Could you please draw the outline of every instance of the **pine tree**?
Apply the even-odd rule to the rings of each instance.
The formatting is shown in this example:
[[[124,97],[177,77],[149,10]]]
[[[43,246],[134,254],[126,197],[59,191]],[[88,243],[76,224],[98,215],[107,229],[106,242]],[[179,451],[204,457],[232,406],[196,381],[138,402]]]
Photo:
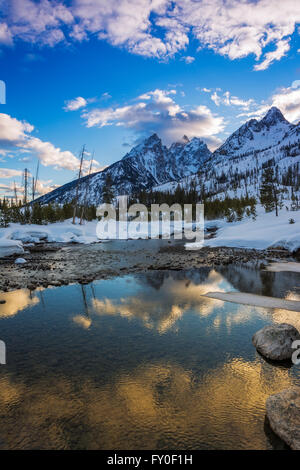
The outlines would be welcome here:
[[[112,186],[113,182],[110,174],[108,173],[106,176],[103,188],[102,189],[102,199],[104,203],[110,204],[112,201],[114,197],[114,192],[113,194]]]
[[[0,226],[3,227],[7,227],[9,226],[10,218],[10,210],[8,204],[8,203],[4,197],[1,205],[0,214]]]
[[[260,188],[260,201],[264,208],[266,212],[272,212],[274,209],[276,212],[276,216],[278,216],[278,208],[280,207],[279,196],[280,192],[276,184],[276,181],[274,175],[274,171],[272,167],[267,167],[264,171],[262,177],[262,184]]]
[[[43,211],[41,205],[38,203],[34,203],[32,207],[32,209],[31,220],[33,224],[42,224],[43,222]]]

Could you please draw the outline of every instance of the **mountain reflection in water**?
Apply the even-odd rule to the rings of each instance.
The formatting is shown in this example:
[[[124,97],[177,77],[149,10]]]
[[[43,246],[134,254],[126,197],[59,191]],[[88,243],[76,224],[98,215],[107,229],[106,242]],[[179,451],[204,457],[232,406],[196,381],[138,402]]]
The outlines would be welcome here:
[[[7,344],[7,366],[0,366],[0,447],[4,449],[22,448],[61,449],[262,449],[282,446],[265,423],[265,401],[268,395],[300,382],[299,367],[272,366],[257,354],[251,343],[253,332],[275,320],[297,324],[299,313],[239,305],[203,297],[205,293],[215,291],[241,291],[286,298],[299,297],[299,274],[264,272],[253,268],[232,266],[215,269],[206,269],[177,272],[150,272],[146,274],[98,281],[86,286],[76,285],[33,291],[24,290],[0,294],[0,300],[7,300],[0,308],[0,337]]]

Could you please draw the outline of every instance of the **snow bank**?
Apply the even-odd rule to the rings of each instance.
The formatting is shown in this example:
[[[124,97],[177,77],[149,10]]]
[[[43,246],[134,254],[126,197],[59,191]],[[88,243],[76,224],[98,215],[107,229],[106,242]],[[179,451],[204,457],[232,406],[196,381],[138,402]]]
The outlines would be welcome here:
[[[219,228],[216,234],[216,238],[205,240],[205,245],[213,247],[223,246],[244,248],[263,249],[274,247],[282,247],[292,252],[300,248],[300,211],[292,212],[285,209],[280,210],[278,218],[274,212],[270,213],[266,213],[262,207],[258,206],[258,214],[256,220],[248,219],[244,219],[239,222],[228,223],[224,220],[209,221],[209,224],[218,226]],[[295,224],[289,224],[289,219],[295,219]],[[198,246],[195,243],[195,248]]]
[[[271,308],[276,308],[293,311],[300,312],[300,301],[288,300],[277,298],[246,293],[234,292],[230,292],[226,293],[222,292],[211,292],[203,295],[206,297],[236,303],[258,307]]]
[[[81,226],[80,225],[74,226],[70,220],[64,222],[51,224],[44,226],[42,230],[40,225],[30,225],[12,224],[7,228],[0,228],[0,258],[11,255],[24,253],[23,243],[29,246],[35,243],[46,242],[82,243],[85,244],[95,243],[100,241],[96,234],[96,229],[97,221],[89,222]]]
[[[221,219],[209,221],[205,223],[206,228],[217,226],[218,230],[215,238],[205,240],[205,245],[213,247],[221,246],[262,249],[273,247],[280,247],[285,248],[292,252],[300,248],[300,211],[293,212],[282,209],[277,218],[274,212],[266,214],[262,207],[258,206],[258,214],[255,221],[249,218],[237,222],[229,223]],[[0,257],[22,253],[22,243],[26,244],[42,242],[75,243],[89,244],[104,241],[105,237],[101,241],[97,236],[97,221],[88,222],[83,225],[73,225],[71,220],[52,224],[42,227],[38,225],[28,225],[12,224],[7,228],[0,228]],[[147,238],[151,233],[150,224],[142,223],[140,227],[138,222],[131,221],[128,226],[129,232],[123,239]],[[182,223],[172,221],[171,226],[171,233],[182,231]],[[157,237],[166,232],[164,226],[160,225],[152,235]],[[203,247],[202,243],[188,243],[188,249],[199,249]],[[292,224],[288,223],[291,218],[296,221]]]
[[[13,240],[2,238],[0,238],[0,258],[16,254],[23,254],[24,250],[21,242]]]
[[[99,238],[99,231],[97,234],[97,220],[85,223],[84,225],[73,225],[71,219],[64,222],[60,222],[47,225],[42,227],[38,225],[28,225],[12,224],[7,228],[0,228],[0,243],[4,243],[11,246],[18,246],[22,247],[22,244],[29,246],[34,243],[46,242],[69,243],[74,243],[87,244],[98,243],[102,241],[108,241],[113,238],[112,233],[107,237]],[[124,234],[122,239],[135,239],[142,238],[147,239],[151,233],[151,238],[157,238],[162,235],[168,235],[167,227],[169,224],[150,227],[150,222],[143,223],[132,221],[128,223],[117,222],[117,232],[121,231]],[[182,232],[182,222],[172,221],[170,224],[170,233],[178,232]],[[193,224],[186,224],[186,228],[191,228]],[[0,256],[7,256],[6,252]],[[15,254],[12,250],[11,254]]]

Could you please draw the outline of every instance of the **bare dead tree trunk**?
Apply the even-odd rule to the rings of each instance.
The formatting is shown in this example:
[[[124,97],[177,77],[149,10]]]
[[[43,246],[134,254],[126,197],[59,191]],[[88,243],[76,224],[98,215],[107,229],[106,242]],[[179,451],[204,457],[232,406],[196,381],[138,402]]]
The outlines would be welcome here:
[[[73,219],[72,223],[75,224],[76,222],[76,217],[78,201],[79,187],[81,177],[83,160],[85,151],[85,144],[82,149],[80,161],[79,171],[76,189],[76,194],[75,198],[73,215]]]
[[[83,221],[84,213],[87,207],[87,200],[89,191],[90,181],[90,177],[92,169],[93,162],[94,156],[94,151],[92,157],[90,164],[87,181],[86,186],[85,194],[84,199],[84,203],[81,212],[80,225],[82,225]]]

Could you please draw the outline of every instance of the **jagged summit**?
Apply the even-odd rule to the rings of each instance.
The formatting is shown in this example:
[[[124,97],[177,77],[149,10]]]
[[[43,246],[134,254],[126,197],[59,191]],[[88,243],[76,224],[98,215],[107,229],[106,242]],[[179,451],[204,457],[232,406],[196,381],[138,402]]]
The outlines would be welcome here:
[[[272,125],[277,124],[275,123],[281,122],[288,123],[288,122],[283,115],[279,108],[275,107],[271,107],[263,118],[260,122],[261,124]]]
[[[135,146],[119,161],[106,168],[103,172],[96,173],[90,177],[91,196],[89,198],[90,202],[97,205],[101,200],[102,188],[105,182],[106,176],[109,174],[113,182],[114,190],[115,194],[129,194],[140,191],[142,189],[147,190],[156,185],[172,180],[177,180],[190,175],[200,170],[206,160],[210,157],[211,153],[204,142],[198,138],[194,138],[190,141],[185,135],[180,143],[172,144],[169,148],[163,145],[162,141],[158,135],[154,133]],[[45,203],[52,201],[63,202],[70,201],[74,198],[77,181],[74,181],[40,198],[40,202]],[[81,194],[84,194],[84,188],[85,182],[82,180],[82,191],[80,191],[79,200],[81,200]]]
[[[288,132],[290,132],[294,127],[294,125],[289,123],[278,108],[272,106],[268,111],[264,117],[259,121],[255,119],[251,119],[244,124],[231,135],[220,148],[215,151],[213,155],[214,159],[224,158],[224,155],[230,156],[234,154],[239,155],[267,148],[276,144],[282,140]]]
[[[159,136],[155,133],[153,134],[149,137],[144,140],[144,144],[146,145],[150,145],[158,143],[161,143],[161,138],[160,140]]]
[[[251,119],[245,123],[228,137],[224,144],[212,154],[203,140],[198,137],[189,139],[185,136],[168,147],[163,144],[159,136],[155,133],[145,139],[129,151],[121,160],[114,163],[101,172],[96,173],[90,176],[90,190],[88,199],[89,203],[97,205],[101,201],[103,184],[105,184],[106,176],[110,174],[115,195],[137,193],[142,190],[149,190],[154,187],[165,187],[169,190],[173,183],[176,188],[180,180],[184,186],[196,175],[207,188],[215,194],[226,192],[241,179],[248,175],[247,189],[255,179],[255,188],[259,188],[261,175],[264,165],[276,165],[276,171],[300,173],[293,167],[300,162],[300,127],[289,123],[278,108],[272,106],[261,120]],[[47,203],[53,201],[61,203],[73,201],[76,193],[77,181],[73,181],[43,196],[38,200],[42,203]],[[79,201],[84,198],[86,179],[79,181]],[[290,180],[290,173],[284,176],[285,180]]]

